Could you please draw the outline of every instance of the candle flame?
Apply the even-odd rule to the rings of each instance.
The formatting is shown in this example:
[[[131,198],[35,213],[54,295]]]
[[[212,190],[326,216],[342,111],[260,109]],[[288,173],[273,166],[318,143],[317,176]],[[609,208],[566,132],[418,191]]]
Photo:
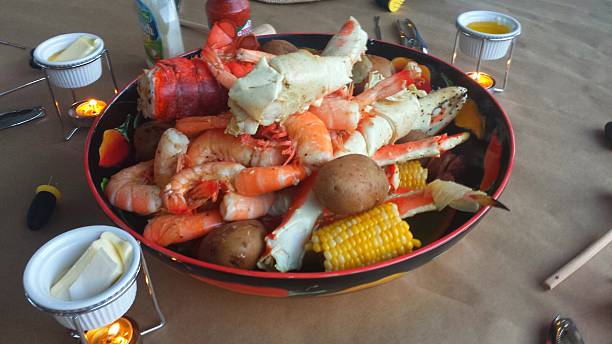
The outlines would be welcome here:
[[[493,87],[495,82],[492,76],[486,73],[482,72],[468,72],[467,75],[478,83],[483,87],[487,89]]]
[[[96,106],[97,102],[95,99],[90,99],[88,102],[88,104],[92,107]]]
[[[119,323],[115,323],[111,325],[108,331],[108,335],[112,336],[116,336],[119,332],[120,328],[120,324]]]

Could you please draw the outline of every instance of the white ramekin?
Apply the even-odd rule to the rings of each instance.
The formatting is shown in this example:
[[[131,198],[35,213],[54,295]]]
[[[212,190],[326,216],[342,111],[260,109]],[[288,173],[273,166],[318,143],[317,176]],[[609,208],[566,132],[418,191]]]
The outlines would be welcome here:
[[[78,314],[78,320],[82,329],[87,330],[102,327],[116,320],[127,312],[135,300],[137,289],[136,279],[140,270],[140,248],[138,242],[126,232],[116,227],[100,225],[91,226],[78,228],[64,233],[54,238],[38,249],[30,259],[24,271],[23,280],[26,297],[37,308],[53,315],[58,322],[67,328],[76,329],[73,317]],[[133,249],[131,262],[127,266],[126,272],[110,288],[96,296],[86,299],[74,301],[64,301],[51,296],[50,291],[52,284],[56,282],[64,272],[71,267],[93,241],[99,238],[102,233],[107,231],[114,233],[120,238],[129,242]]]
[[[86,86],[94,82],[100,78],[102,71],[101,55],[104,48],[104,41],[99,37],[89,33],[69,33],[56,36],[49,39],[38,45],[35,49],[33,55],[35,62],[45,68],[51,83],[60,88],[77,88]],[[51,55],[67,47],[78,38],[84,35],[99,40],[99,46],[91,53],[80,59],[68,61],[57,62],[47,60]],[[88,64],[84,64],[90,61],[94,61]],[[80,67],[71,67],[81,65]]]
[[[470,11],[460,14],[457,18],[456,25],[459,30],[470,35],[460,34],[459,41],[460,50],[466,55],[474,58],[478,58],[480,52],[481,44],[484,44],[482,58],[484,60],[494,60],[504,57],[507,53],[513,38],[521,35],[521,24],[514,18],[505,14],[491,11]],[[495,21],[499,23],[510,27],[510,32],[506,34],[490,34],[484,33],[470,29],[467,25],[478,21]]]

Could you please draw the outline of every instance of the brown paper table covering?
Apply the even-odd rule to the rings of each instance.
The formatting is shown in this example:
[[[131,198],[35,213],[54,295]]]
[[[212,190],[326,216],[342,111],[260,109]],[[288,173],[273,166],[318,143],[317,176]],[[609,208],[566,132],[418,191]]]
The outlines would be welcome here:
[[[256,24],[271,23],[280,32],[335,31],[348,15],[354,15],[368,32],[373,35],[373,15],[381,15],[383,39],[397,41],[392,22],[402,16],[409,16],[418,26],[430,46],[431,53],[449,61],[455,31],[454,20],[463,11],[478,9],[498,10],[515,16],[523,24],[523,36],[518,40],[507,93],[496,96],[512,120],[516,132],[517,154],[513,175],[501,199],[512,211],[491,211],[469,235],[441,257],[389,284],[348,295],[317,298],[272,299],[235,294],[202,283],[171,269],[147,254],[163,311],[169,320],[165,329],[145,337],[145,343],[296,343],[329,342],[500,343],[542,343],[547,325],[555,312],[574,317],[587,343],[611,343],[612,333],[612,248],[607,248],[555,290],[546,292],[540,284],[551,273],[612,226],[612,147],[604,143],[602,129],[605,122],[612,120],[612,66],[612,9],[608,1],[442,1],[410,0],[396,15],[382,11],[371,1],[332,0],[309,4],[278,6],[252,2],[252,11]],[[46,119],[0,132],[0,203],[1,229],[0,250],[1,343],[68,343],[67,332],[51,318],[35,310],[24,299],[21,278],[27,260],[44,242],[68,229],[89,224],[110,224],[92,198],[85,181],[82,164],[83,131],[69,142],[63,142],[46,87],[42,84],[0,100],[0,111],[43,104],[49,111]],[[120,85],[129,81],[145,66],[140,31],[131,1],[84,1],[0,0],[0,39],[14,41],[30,47],[54,35],[67,32],[91,32],[100,35],[111,53]],[[60,186],[64,196],[49,225],[38,233],[27,230],[24,216],[37,184],[46,182],[51,174]],[[27,52],[0,44],[0,91],[39,77],[39,73],[27,67]],[[130,313],[144,326],[155,320],[149,302],[140,296]],[[182,17],[204,23],[204,1],[185,0]],[[110,97],[110,81],[107,75],[96,86],[77,91],[77,95]],[[184,29],[185,48],[197,48],[204,41],[200,33]],[[64,104],[70,101],[69,92],[59,93]]]

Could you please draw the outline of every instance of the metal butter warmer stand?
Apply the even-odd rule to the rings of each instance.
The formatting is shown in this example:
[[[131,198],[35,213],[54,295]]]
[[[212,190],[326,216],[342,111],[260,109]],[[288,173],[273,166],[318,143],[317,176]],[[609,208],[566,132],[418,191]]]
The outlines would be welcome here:
[[[47,72],[48,69],[59,70],[73,69],[85,66],[95,62],[102,58],[103,55],[106,61],[106,65],[112,79],[114,87],[114,94],[118,94],[118,85],[114,73],[110,56],[107,49],[105,48],[98,54],[86,61],[80,63],[64,66],[50,66],[42,65],[36,62],[35,62],[42,70],[50,93],[52,98],[56,114],[61,124],[62,134],[65,141],[71,140],[72,136],[81,128],[78,126],[73,126],[66,132],[66,126],[63,119],[59,101],[57,99]],[[76,96],[74,88],[69,88],[73,99],[73,105],[77,103]]]
[[[475,39],[480,40],[480,44],[479,53],[477,60],[476,67],[476,75],[479,75],[480,71],[483,54],[486,41],[495,42],[506,41],[510,40],[510,46],[505,65],[505,71],[504,76],[503,83],[501,87],[492,87],[490,91],[498,93],[504,92],[507,84],[509,72],[512,60],[512,56],[516,40],[518,35],[502,38],[489,38],[477,36],[465,31],[458,28],[457,31],[454,44],[454,47],[451,59],[451,64],[455,65],[455,61],[457,54],[457,50],[459,46],[460,36],[463,35]]]

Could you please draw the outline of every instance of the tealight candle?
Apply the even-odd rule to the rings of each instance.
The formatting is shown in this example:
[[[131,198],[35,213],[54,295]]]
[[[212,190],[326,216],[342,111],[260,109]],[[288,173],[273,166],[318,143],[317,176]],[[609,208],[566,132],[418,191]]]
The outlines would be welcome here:
[[[104,101],[92,98],[78,105],[75,109],[77,116],[85,117],[96,116],[100,115],[106,106],[107,105]]]
[[[468,72],[467,75],[474,80],[485,89],[488,89],[492,88],[495,84],[495,79],[490,75],[486,73],[482,72]]]
[[[87,342],[90,344],[137,344],[141,343],[140,338],[140,329],[135,321],[127,317],[123,317],[104,327],[87,331],[86,336]]]

